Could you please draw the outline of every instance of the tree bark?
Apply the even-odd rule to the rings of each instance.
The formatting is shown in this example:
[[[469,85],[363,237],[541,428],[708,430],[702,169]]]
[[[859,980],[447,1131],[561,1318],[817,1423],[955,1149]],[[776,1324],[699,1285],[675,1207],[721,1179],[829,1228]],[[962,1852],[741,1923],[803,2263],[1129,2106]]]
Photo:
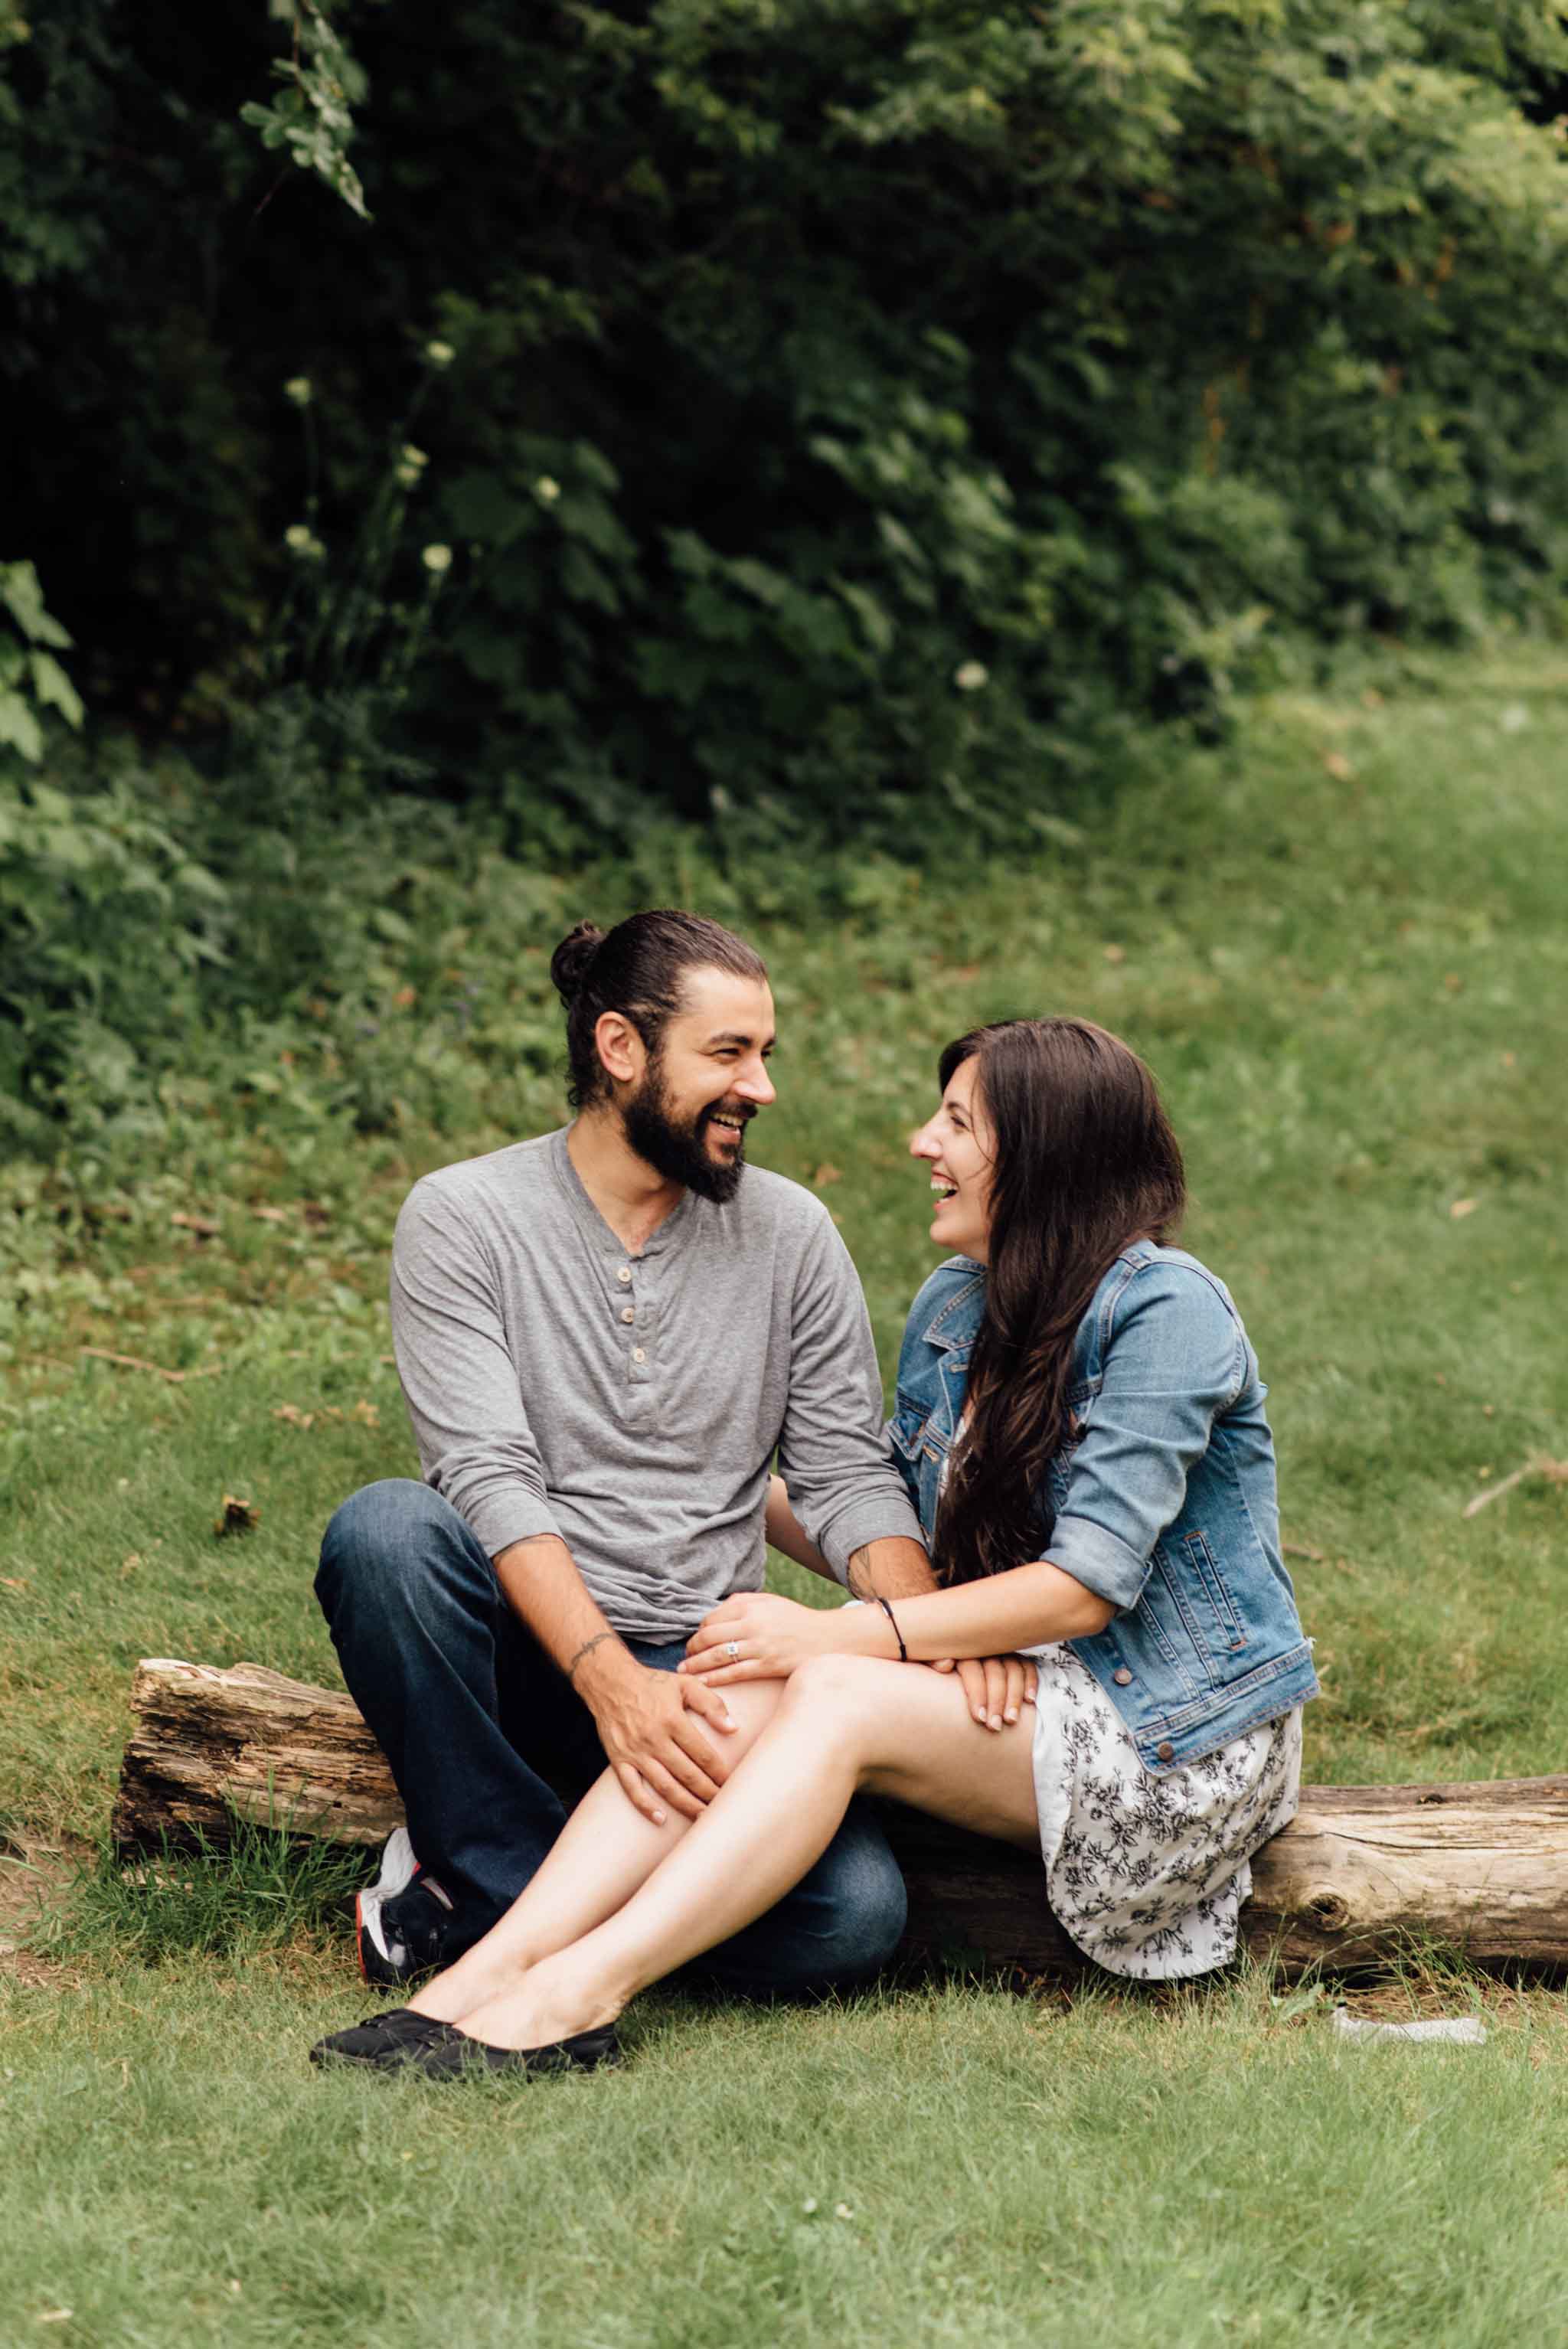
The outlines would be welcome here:
[[[1378,1786],[1304,1786],[1297,1819],[1253,1857],[1254,1893],[1241,1913],[1243,1943],[1254,1956],[1275,1956],[1287,1974],[1316,1963],[1334,1972],[1365,1970],[1443,1950],[1487,1971],[1556,1971],[1568,1966],[1568,1775],[1522,1780]],[[230,1836],[236,1814],[296,1834],[376,1846],[402,1820],[401,1806],[384,1759],[350,1699],[247,1663],[224,1671],[166,1659],[139,1664],[130,1692],[136,1724],[126,1752],[111,1832],[122,1852]],[[889,1803],[882,1816],[911,1889],[907,1951],[1047,1975],[1080,1971],[1086,1963],[1049,1911],[1037,1858]]]

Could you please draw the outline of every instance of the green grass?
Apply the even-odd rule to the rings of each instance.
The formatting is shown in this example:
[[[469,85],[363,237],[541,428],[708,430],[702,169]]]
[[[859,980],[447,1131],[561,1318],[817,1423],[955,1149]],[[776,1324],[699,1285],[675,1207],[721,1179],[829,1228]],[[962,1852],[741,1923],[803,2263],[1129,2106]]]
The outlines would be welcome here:
[[[1561,2340],[1568,2315],[1568,2125],[1561,2019],[1525,2005],[1483,2050],[1367,2051],[1336,2045],[1320,2025],[1281,2026],[1257,1979],[1172,2002],[1088,1998],[1069,2011],[959,1989],[897,1992],[781,2019],[649,2002],[621,2075],[456,2095],[417,2083],[303,2074],[301,2038],[340,2019],[345,1995],[321,1976],[206,1963],[170,1977],[129,1970],[36,2001],[25,2043],[0,2039],[7,2212],[29,2214],[0,2254],[4,2338],[98,2344],[588,2343],[599,2349],[818,2343],[1191,2344],[1508,2344]],[[46,2309],[71,2309],[57,2333],[33,2329]]]
[[[983,1988],[907,1988],[807,2014],[647,2003],[624,2076],[472,2098],[305,2074],[303,2050],[356,2005],[331,1882],[297,1881],[259,1846],[240,1867],[131,1888],[96,1875],[21,1978],[0,1973],[0,2195],[15,2226],[0,2256],[0,2340],[121,2344],[860,2341],[1498,2343],[1568,2341],[1564,2025],[1553,1999],[1504,2000],[1487,2049],[1379,2054],[1335,2044],[1317,2009],[1287,2023],[1253,1977],[1193,1997],[1088,1996],[1065,2012]],[[965,883],[874,873],[858,924],[763,928],[780,1009],[779,1105],[755,1133],[755,1155],[822,1188],[861,1265],[885,1360],[930,1258],[923,1190],[903,1138],[929,1105],[937,1046],[978,1018],[1078,1009],[1125,1032],[1157,1068],[1186,1146],[1196,1202],[1187,1237],[1235,1290],[1270,1382],[1291,1561],[1326,1691],[1308,1714],[1307,1775],[1341,1780],[1527,1775],[1559,1767],[1568,1745],[1568,1640],[1560,1597],[1568,1486],[1537,1478],[1469,1520],[1464,1503],[1533,1455],[1568,1456],[1568,1365],[1561,1341],[1568,812],[1560,779],[1568,662],[1522,651],[1455,666],[1439,691],[1264,704],[1224,752],[1174,761],[1040,866]],[[451,1040],[400,1123],[364,1138],[307,1100],[172,1123],[137,1183],[15,1179],[3,1247],[20,1273],[0,1437],[0,1832],[101,1838],[137,1656],[249,1657],[310,1678],[335,1676],[309,1588],[321,1523],[355,1485],[412,1464],[381,1306],[386,1242],[402,1191],[422,1167],[554,1121],[553,1084],[533,1060],[507,1073]],[[612,895],[533,885],[521,930],[490,885],[461,948],[466,970],[536,1009],[544,956],[567,917],[620,911]],[[207,1375],[177,1383],[80,1354],[84,1344]],[[214,1537],[224,1492],[260,1508],[253,1534]]]

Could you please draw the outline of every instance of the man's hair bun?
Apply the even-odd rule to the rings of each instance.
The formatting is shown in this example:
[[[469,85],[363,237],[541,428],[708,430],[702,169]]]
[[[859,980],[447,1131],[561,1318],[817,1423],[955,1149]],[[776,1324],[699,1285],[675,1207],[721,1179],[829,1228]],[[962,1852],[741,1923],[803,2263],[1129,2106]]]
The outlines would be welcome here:
[[[570,1009],[582,989],[590,968],[604,942],[605,934],[593,922],[579,923],[556,947],[552,958],[550,975],[564,1006]]]

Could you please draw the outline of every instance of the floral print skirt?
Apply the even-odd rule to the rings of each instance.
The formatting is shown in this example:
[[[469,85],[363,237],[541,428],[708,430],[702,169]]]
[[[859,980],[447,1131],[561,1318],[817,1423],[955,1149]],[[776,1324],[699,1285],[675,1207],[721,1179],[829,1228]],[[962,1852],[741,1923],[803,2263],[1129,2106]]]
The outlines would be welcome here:
[[[1034,1651],[1039,1673],[1032,1755],[1049,1906],[1077,1946],[1103,1969],[1141,1981],[1192,1977],[1230,1961],[1236,1951],[1238,1911],[1253,1889],[1249,1856],[1291,1820],[1297,1807],[1301,1755],[1301,1708],[1246,1733],[1200,1760],[1156,1777],[1144,1769],[1130,1733],[1086,1666],[1063,1644]]]

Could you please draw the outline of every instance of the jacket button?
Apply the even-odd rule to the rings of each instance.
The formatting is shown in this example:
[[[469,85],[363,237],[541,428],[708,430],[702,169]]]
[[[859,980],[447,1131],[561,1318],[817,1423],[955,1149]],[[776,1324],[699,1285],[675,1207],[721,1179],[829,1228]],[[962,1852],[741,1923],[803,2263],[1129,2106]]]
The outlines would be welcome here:
[[[1133,1676],[1130,1671],[1124,1666],[1115,1671],[1112,1676],[1115,1684],[1124,1687],[1131,1683]]]
[[[1163,1762],[1168,1762],[1173,1759],[1174,1750],[1173,1745],[1168,1741],[1162,1741],[1156,1748],[1157,1757]]]

